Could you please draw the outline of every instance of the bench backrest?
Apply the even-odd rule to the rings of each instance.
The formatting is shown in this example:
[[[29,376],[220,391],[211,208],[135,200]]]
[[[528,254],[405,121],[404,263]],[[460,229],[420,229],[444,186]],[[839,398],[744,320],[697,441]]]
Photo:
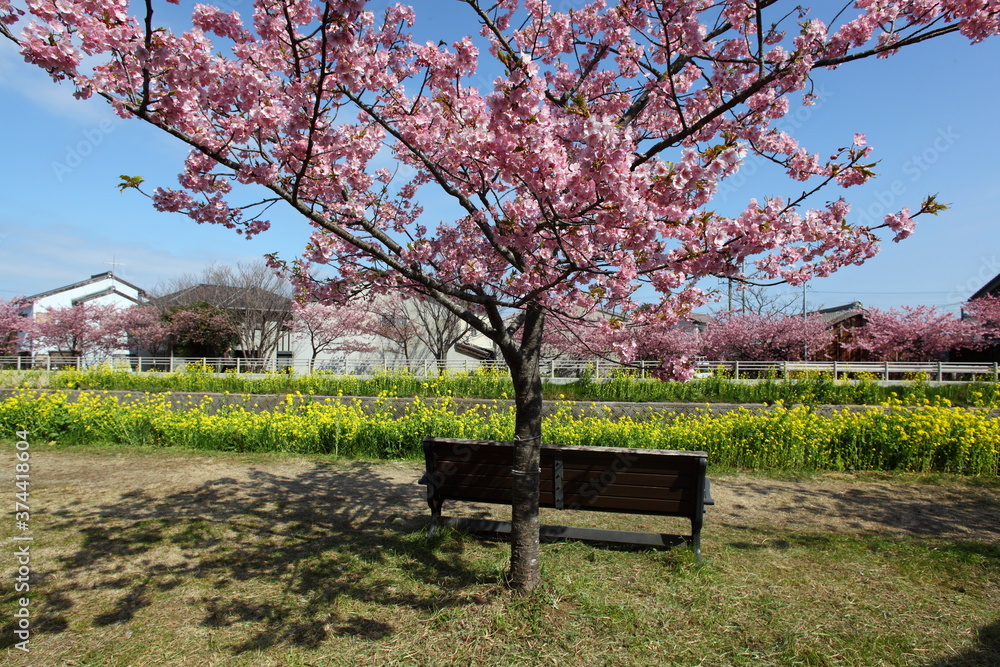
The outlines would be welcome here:
[[[707,453],[703,452],[644,449],[560,446],[542,444],[540,456],[540,507],[694,517],[700,517],[704,506]],[[496,503],[511,503],[513,443],[426,437],[424,441],[427,477],[436,493],[447,499]]]

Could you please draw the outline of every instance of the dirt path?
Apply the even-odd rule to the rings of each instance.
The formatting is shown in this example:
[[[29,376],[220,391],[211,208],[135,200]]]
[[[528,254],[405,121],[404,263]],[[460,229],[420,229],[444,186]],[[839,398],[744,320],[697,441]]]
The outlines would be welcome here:
[[[47,449],[42,444],[33,449],[31,483],[37,512],[58,514],[71,509],[75,515],[89,505],[107,515],[170,506],[172,512],[198,514],[210,506],[217,509],[235,501],[237,505],[279,503],[285,498],[314,498],[328,512],[349,516],[353,525],[399,521],[414,522],[428,515],[422,486],[416,484],[422,470],[419,463],[324,463],[302,458],[265,459],[260,461],[228,455],[178,455],[167,452],[140,453],[110,449],[75,450]],[[828,475],[814,481],[795,482],[770,480],[747,476],[722,476],[713,479],[712,493],[716,501],[706,520],[706,532],[717,526],[827,531],[942,537],[1000,542],[1000,490],[966,485],[859,481],[848,475]]]

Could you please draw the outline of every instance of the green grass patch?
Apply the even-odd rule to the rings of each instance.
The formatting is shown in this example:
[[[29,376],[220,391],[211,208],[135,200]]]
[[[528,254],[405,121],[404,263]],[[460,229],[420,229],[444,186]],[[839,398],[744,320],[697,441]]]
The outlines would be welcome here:
[[[147,665],[748,665],[853,665],[989,666],[1000,662],[1000,545],[990,541],[774,525],[767,519],[708,516],[703,536],[704,560],[698,565],[688,550],[616,549],[574,542],[543,544],[543,586],[527,599],[512,595],[501,583],[509,556],[508,544],[444,529],[432,539],[425,536],[426,509],[412,490],[418,465],[402,476],[376,464],[278,455],[264,459],[186,451],[180,456],[126,447],[100,450],[41,445],[33,449],[32,639],[27,657],[10,647],[16,596],[8,586],[0,597],[1,637],[8,664]],[[617,527],[636,527],[641,518],[593,514]],[[879,483],[888,489],[913,479],[889,477]],[[14,526],[0,523],[0,539],[8,542]],[[942,495],[964,488],[941,484]]]

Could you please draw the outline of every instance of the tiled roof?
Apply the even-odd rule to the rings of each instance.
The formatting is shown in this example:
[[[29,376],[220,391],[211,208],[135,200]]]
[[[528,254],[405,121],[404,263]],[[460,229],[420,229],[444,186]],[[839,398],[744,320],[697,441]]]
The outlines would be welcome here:
[[[111,278],[116,282],[136,290],[138,294],[145,296],[144,290],[116,276],[115,277],[111,271],[93,275],[88,279],[64,286],[51,290],[26,297],[27,300],[34,301],[77,288],[96,283]]]

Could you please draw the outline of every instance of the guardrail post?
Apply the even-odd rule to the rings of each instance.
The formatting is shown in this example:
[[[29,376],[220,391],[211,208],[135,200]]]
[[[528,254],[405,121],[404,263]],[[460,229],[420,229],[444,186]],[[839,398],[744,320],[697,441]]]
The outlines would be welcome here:
[[[838,363],[835,359],[833,362],[833,377],[834,381],[837,381],[838,377]]]
[[[942,362],[938,361],[940,362],[937,362],[937,379],[939,382],[943,380],[942,366]]]
[[[883,380],[887,381],[889,380],[889,363],[890,362],[887,361],[883,362],[884,364]]]
[[[737,360],[738,361],[734,361],[734,379],[738,380],[739,378],[739,361]]]

